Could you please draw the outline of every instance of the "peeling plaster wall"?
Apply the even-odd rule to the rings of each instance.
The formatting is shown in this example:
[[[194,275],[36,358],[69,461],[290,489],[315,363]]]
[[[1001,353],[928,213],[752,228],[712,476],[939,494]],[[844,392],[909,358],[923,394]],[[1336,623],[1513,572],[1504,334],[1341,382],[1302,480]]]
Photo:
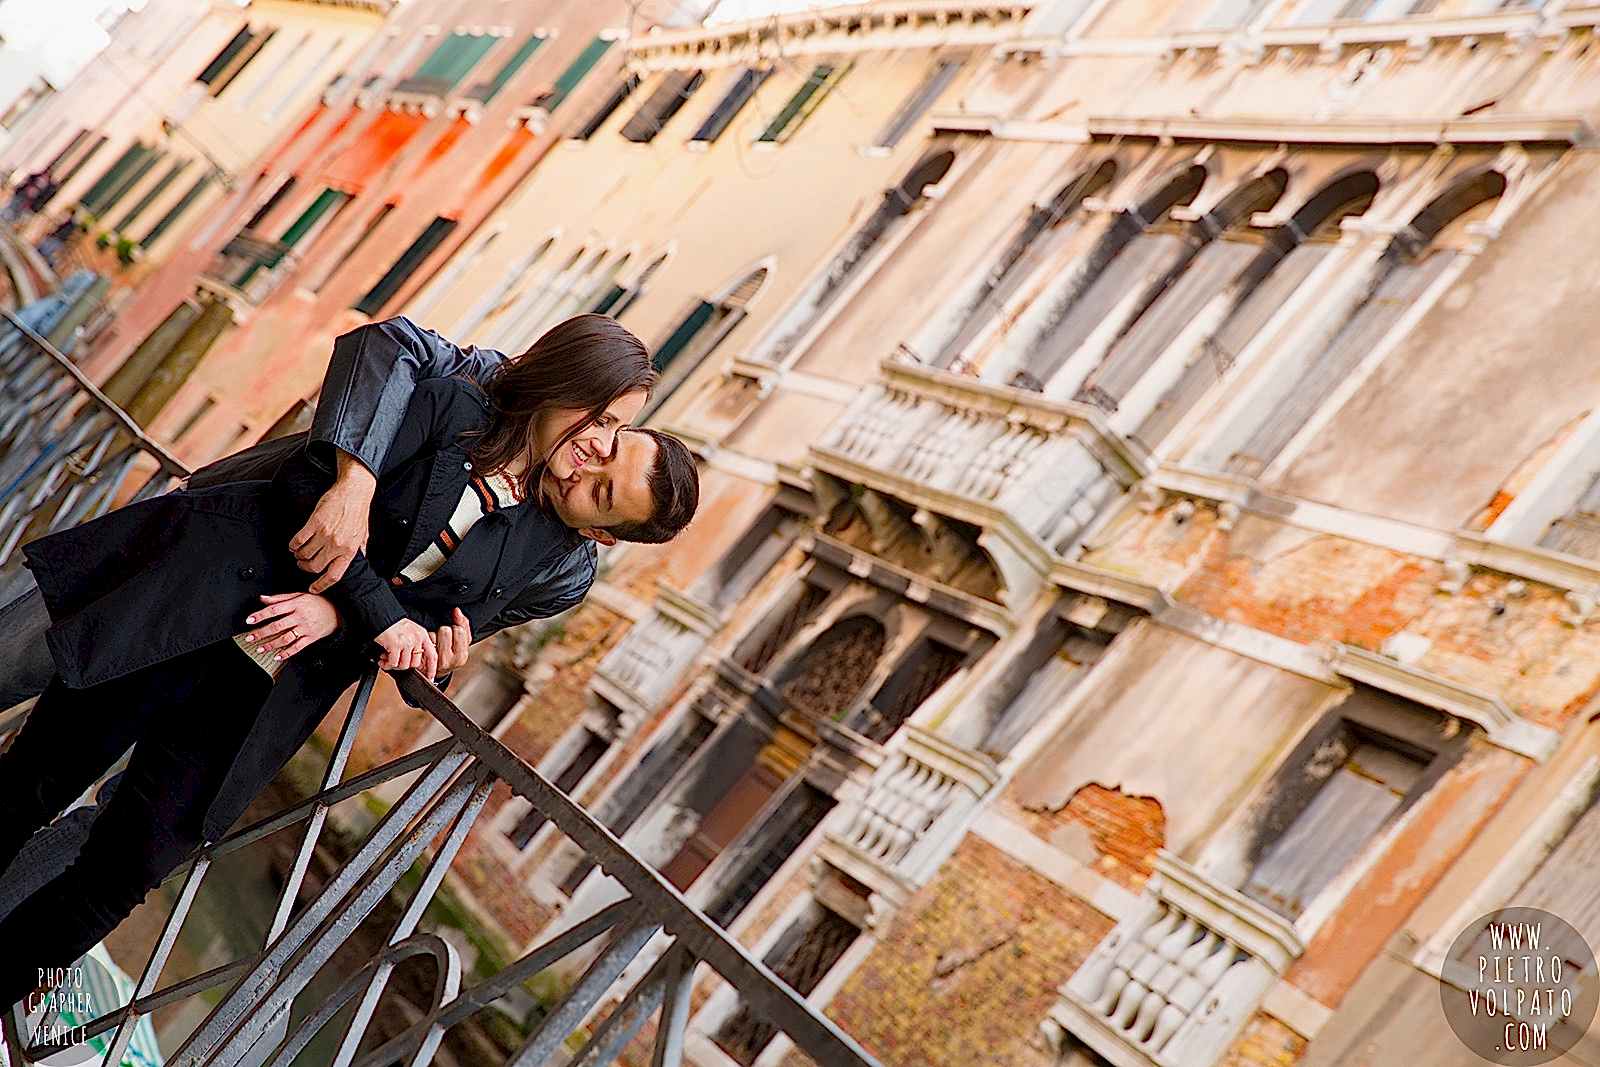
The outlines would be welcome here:
[[[1600,324],[1600,280],[1594,272],[1591,251],[1600,241],[1600,214],[1576,208],[1600,195],[1600,153],[1574,151],[1530,201],[1508,219],[1503,232],[1356,393],[1277,484],[1286,492],[1447,529],[1464,525],[1487,503],[1523,460],[1600,396],[1600,364],[1573,355],[1588,350]]]
[[[1095,687],[1072,718],[1021,768],[1007,793],[1007,802],[1026,809],[1060,809],[1086,782],[1159,801],[1166,816],[1166,847],[1187,859],[1194,856],[1209,833],[1238,805],[1253,780],[1270,770],[1278,756],[1324,706],[1333,690],[1326,685],[1253,661],[1154,624],[1141,621],[1120,637]]]

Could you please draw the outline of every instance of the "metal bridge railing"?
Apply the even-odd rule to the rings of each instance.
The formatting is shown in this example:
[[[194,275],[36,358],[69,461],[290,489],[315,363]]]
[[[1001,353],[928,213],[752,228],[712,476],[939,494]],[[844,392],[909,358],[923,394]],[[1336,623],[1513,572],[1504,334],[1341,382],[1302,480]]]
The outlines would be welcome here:
[[[751,1010],[767,1018],[813,1061],[833,1067],[876,1067],[861,1047],[701,913],[655,870],[632,854],[613,834],[412,670],[397,678],[399,688],[449,731],[448,737],[351,779],[343,775],[376,679],[375,669],[362,679],[316,795],[200,851],[168,880],[182,880],[177,900],[127,1004],[103,1014],[76,1034],[78,1044],[98,1039],[106,1067],[121,1063],[140,1017],[213,989],[226,990],[203,1022],[166,1061],[174,1067],[236,1067],[243,1064],[288,1065],[347,1005],[356,1004],[332,1067],[429,1064],[448,1030],[482,1011],[533,976],[585,947],[600,949],[578,979],[505,1062],[508,1067],[540,1067],[552,1063],[597,1067],[610,1065],[659,1012],[652,1067],[682,1064],[693,975],[704,963],[735,988]],[[478,984],[463,987],[461,962],[452,943],[417,926],[495,784],[502,781],[561,830],[624,889],[627,897],[558,934]],[[156,985],[210,867],[218,859],[295,824],[303,824],[299,848],[261,951],[166,987]],[[293,910],[330,806],[375,786],[412,773],[418,777],[313,900]],[[445,834],[382,948],[291,1031],[287,1025],[292,1004],[441,834]],[[430,958],[436,967],[432,1003],[408,1030],[363,1053],[360,1048],[394,967],[418,955]],[[9,1054],[0,1041],[0,1067],[23,1067],[60,1052],[64,1046],[39,1043]],[[12,1036],[26,1032],[20,1004],[10,1017]],[[643,974],[630,982],[624,974],[637,959]],[[588,1023],[579,1052],[568,1040]],[[598,1019],[595,1014],[614,999],[617,1005]]]
[[[747,1006],[786,1033],[798,1049],[826,1067],[877,1067],[859,1046],[704,915],[597,821],[413,671],[397,677],[400,690],[447,729],[448,737],[352,778],[344,776],[376,679],[375,668],[361,680],[315,796],[202,849],[167,880],[180,886],[172,909],[127,1002],[73,1031],[74,1045],[104,1048],[93,1061],[111,1067],[122,1063],[141,1021],[159,1009],[203,995],[213,1009],[166,1062],[181,1067],[286,1066],[338,1016],[343,1031],[332,1067],[429,1064],[448,1031],[489,1008],[538,973],[579,952],[588,966],[507,1060],[508,1067],[606,1067],[658,1015],[652,1066],[673,1067],[683,1062],[693,976],[704,964],[737,990]],[[43,340],[6,315],[0,322],[0,604],[9,599],[6,577],[16,578],[16,546],[25,539],[93,517],[110,508],[141,455],[153,457],[156,468],[131,495],[134,500],[163,491],[188,473]],[[419,925],[496,782],[503,782],[564,833],[623,888],[624,898],[550,938],[488,978],[467,986],[455,946]],[[164,987],[158,983],[215,860],[295,826],[300,840],[260,951]],[[415,779],[315,897],[295,910],[331,806],[406,775]],[[404,903],[383,948],[291,1029],[291,1009],[317,975],[385,900]],[[435,967],[432,1002],[410,1028],[365,1051],[360,1050],[394,969],[416,957],[428,957]],[[0,1020],[0,1067],[26,1067],[62,1051],[62,1044],[28,1043],[25,1009],[19,1004]],[[68,831],[65,818],[29,843],[35,857],[45,847],[60,861]],[[405,899],[401,879],[443,834],[416,888]]]
[[[21,581],[18,545],[42,535],[80,523],[110,510],[134,475],[153,461],[154,467],[128,499],[134,500],[161,493],[190,472],[94,386],[68,358],[8,313],[0,312],[0,604],[10,600]]]

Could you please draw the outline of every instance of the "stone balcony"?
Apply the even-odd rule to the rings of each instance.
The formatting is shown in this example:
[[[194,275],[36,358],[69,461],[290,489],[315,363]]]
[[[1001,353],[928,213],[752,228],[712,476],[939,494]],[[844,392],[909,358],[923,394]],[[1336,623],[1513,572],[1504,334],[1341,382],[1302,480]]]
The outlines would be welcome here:
[[[978,540],[1005,579],[1009,599],[1023,599],[1043,578],[1054,560],[1069,554],[1099,514],[1151,468],[1148,455],[1110,430],[1098,408],[978,381],[964,375],[888,360],[878,382],[864,390],[810,453],[813,467],[821,473],[900,500],[917,510],[975,525],[984,532]]]
[[[1156,870],[1136,908],[1113,929],[1060,991],[1061,997],[1040,1028],[1059,1049],[1070,1034],[1118,1067],[1208,1067],[1220,1058],[1268,992],[1305,948],[1290,921],[1230,888],[1216,884],[1172,854],[1162,850],[1157,856]]]
[[[854,805],[837,830],[828,834],[821,856],[898,905],[935,873],[946,847],[960,834],[968,816],[1000,778],[994,763],[979,754],[956,746],[913,724],[907,724],[886,747],[860,801]]]
[[[241,232],[228,242],[211,260],[202,272],[202,281],[230,296],[252,305],[261,305],[296,268],[298,260],[287,245]]]
[[[647,719],[674,692],[720,622],[711,608],[662,583],[653,611],[630,629],[620,642],[597,664],[591,684],[595,692],[622,710],[626,730]]]

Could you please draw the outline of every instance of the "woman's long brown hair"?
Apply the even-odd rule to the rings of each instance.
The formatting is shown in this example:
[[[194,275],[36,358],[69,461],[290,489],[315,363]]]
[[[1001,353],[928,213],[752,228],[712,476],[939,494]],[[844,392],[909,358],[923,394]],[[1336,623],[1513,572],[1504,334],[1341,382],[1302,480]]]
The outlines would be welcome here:
[[[534,454],[533,428],[540,413],[557,408],[586,410],[589,417],[562,436],[551,453],[600,415],[619,397],[635,390],[650,391],[659,379],[645,344],[612,318],[595,314],[581,314],[553,326],[520,355],[503,362],[481,383],[494,413],[491,425],[479,436],[471,451],[474,463],[485,472],[503,469],[522,456],[526,461],[520,487],[526,497],[537,484],[546,456]]]

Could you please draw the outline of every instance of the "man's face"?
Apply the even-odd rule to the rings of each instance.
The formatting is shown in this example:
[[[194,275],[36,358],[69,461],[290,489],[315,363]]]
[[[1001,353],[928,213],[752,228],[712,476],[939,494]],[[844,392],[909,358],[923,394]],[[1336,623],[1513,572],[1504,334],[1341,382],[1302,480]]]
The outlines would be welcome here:
[[[567,525],[603,544],[612,544],[615,540],[605,527],[646,521],[653,515],[653,503],[648,484],[648,474],[655,461],[658,445],[648,434],[624,429],[614,435],[610,453],[591,455],[566,478],[557,478],[548,467],[541,477],[539,489],[543,499]]]

